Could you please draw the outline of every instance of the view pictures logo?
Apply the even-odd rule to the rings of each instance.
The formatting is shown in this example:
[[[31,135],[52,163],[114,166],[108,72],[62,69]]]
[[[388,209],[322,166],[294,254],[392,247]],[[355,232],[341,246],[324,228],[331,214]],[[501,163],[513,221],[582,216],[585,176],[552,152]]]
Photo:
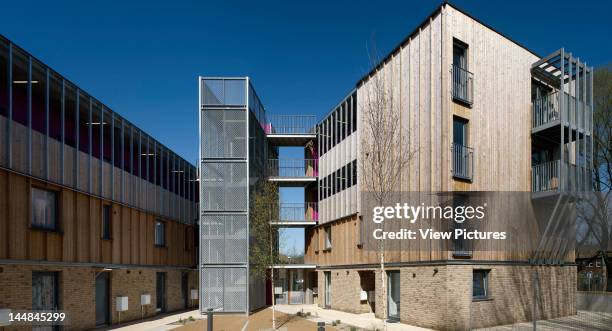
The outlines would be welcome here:
[[[373,213],[373,222],[379,224],[385,221],[392,220],[406,220],[413,224],[420,219],[439,219],[452,220],[457,223],[462,223],[467,220],[481,220],[485,217],[486,203],[478,206],[427,206],[423,203],[417,206],[413,206],[406,203],[396,203],[396,206],[377,206],[372,209]]]

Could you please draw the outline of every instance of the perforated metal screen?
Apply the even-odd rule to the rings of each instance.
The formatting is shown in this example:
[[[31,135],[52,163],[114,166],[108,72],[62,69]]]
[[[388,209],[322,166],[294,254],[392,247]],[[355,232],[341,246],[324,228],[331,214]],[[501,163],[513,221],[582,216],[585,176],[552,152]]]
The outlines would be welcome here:
[[[207,109],[202,112],[202,156],[205,158],[242,158],[246,157],[246,131],[245,127],[246,115],[246,110],[242,109]]]
[[[247,263],[247,215],[204,215],[201,219],[201,230],[202,240],[201,251],[202,263],[207,264],[232,263]]]
[[[201,209],[204,211],[247,211],[247,192],[248,183],[247,178],[247,163],[243,162],[204,162],[201,168],[202,201]]]
[[[235,267],[213,268],[202,268],[201,288],[205,289],[201,298],[202,300],[201,304],[204,311],[209,308],[213,308],[217,311],[228,312],[244,312],[247,308],[247,269]]]

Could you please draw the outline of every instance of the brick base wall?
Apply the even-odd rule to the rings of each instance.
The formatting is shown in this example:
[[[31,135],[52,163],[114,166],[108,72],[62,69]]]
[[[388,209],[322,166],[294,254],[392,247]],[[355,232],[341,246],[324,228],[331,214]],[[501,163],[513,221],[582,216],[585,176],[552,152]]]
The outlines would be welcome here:
[[[400,318],[401,322],[412,325],[441,330],[462,330],[529,321],[533,319],[534,285],[534,273],[537,274],[539,292],[537,296],[537,319],[548,319],[576,314],[576,267],[572,266],[539,267],[504,265],[442,265],[440,266],[417,266],[385,269],[400,271],[400,292],[401,297]],[[331,308],[355,313],[368,312],[359,299],[360,285],[360,277],[357,269],[332,269],[332,303]],[[481,300],[472,300],[472,278],[474,269],[489,270],[488,283],[488,298]],[[374,269],[375,297],[375,314],[379,319],[386,315],[387,298],[382,289],[383,279],[379,270]],[[321,302],[318,306],[323,307],[324,293],[324,280],[323,271],[318,271],[319,290]]]
[[[91,329],[95,327],[95,275],[102,270],[86,267],[67,267],[23,265],[0,265],[0,309],[25,310],[32,310],[32,272],[43,271],[59,272],[60,303],[61,309],[68,312],[70,319],[70,325],[65,326],[65,330],[78,330]],[[181,285],[182,272],[189,272],[188,289],[197,289],[198,283],[198,272],[166,269],[159,270],[146,268],[140,269],[117,269],[110,271],[111,319],[113,324],[119,323],[119,315],[116,309],[116,297],[121,296],[128,296],[128,311],[122,312],[120,318],[122,323],[131,321],[145,317],[156,315],[156,272],[166,272],[166,285],[167,310],[172,311],[185,309]],[[151,293],[151,305],[144,307],[140,305],[140,296],[144,293]],[[188,302],[197,308],[197,300]],[[7,327],[6,330],[23,329],[15,327]]]

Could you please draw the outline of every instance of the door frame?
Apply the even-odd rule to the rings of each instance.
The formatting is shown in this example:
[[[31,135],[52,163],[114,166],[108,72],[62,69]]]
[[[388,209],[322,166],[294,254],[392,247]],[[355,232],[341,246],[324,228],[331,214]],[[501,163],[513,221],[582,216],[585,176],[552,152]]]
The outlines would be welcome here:
[[[324,271],[324,304],[325,308],[331,308],[331,292],[332,290],[331,285],[332,287],[331,280],[331,271]]]
[[[167,274],[164,272],[156,272],[156,311],[160,313],[165,313],[167,310]],[[160,275],[163,280],[163,285],[161,289],[161,299],[162,297],[161,308],[157,308],[160,306],[160,303],[158,299],[160,295],[159,291],[160,289],[159,285]]]
[[[386,297],[387,303],[387,319],[394,322],[400,320],[401,308],[401,288],[400,281],[401,283],[400,274],[400,270],[391,270],[387,271],[387,299]],[[391,316],[390,313],[389,305],[391,298],[391,288],[392,290],[391,283],[391,275],[397,275],[397,286],[399,290],[400,288],[400,301],[398,305],[397,306],[397,316]]]
[[[95,279],[95,292],[97,296],[97,283],[98,277],[103,276],[106,278],[106,309],[105,324],[97,324],[97,297],[94,297],[95,303],[95,309],[96,314],[95,319],[96,327],[107,326],[111,325],[111,312],[112,308],[111,301],[111,276],[110,272],[103,271],[96,274]]]

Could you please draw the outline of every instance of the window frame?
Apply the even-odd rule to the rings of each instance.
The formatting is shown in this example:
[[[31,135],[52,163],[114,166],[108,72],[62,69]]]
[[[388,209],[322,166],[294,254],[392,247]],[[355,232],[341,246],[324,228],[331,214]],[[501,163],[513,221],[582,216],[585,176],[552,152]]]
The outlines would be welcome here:
[[[329,226],[324,227],[324,240],[325,238],[324,247],[324,251],[329,251],[331,250],[333,245],[332,240],[332,229],[331,225]]]
[[[156,219],[154,229],[154,243],[155,247],[167,247],[167,243],[166,238],[167,237],[166,230],[166,222],[160,219]],[[162,225],[161,230],[162,228],[162,231],[161,244],[159,240],[158,239],[158,225]]]
[[[475,301],[483,300],[487,300],[491,299],[491,297],[489,289],[489,285],[490,269],[473,269],[472,290],[472,300]],[[474,291],[475,290],[474,283],[476,279],[476,274],[482,274],[482,286],[484,294],[480,295],[476,295]]]
[[[103,205],[102,203],[102,210],[101,231],[101,239],[104,240],[112,240],[112,206],[109,204],[104,203]],[[108,210],[108,224],[109,225],[105,226],[106,222],[106,210]]]
[[[60,215],[59,211],[60,191],[54,190],[44,187],[33,185],[30,188],[30,206],[29,210],[30,214],[30,220],[29,225],[30,229],[51,232],[60,232]],[[53,215],[54,219],[52,228],[42,225],[34,223],[34,213],[33,209],[34,207],[33,202],[34,194],[34,190],[43,191],[47,193],[53,193],[54,197],[54,210]]]

